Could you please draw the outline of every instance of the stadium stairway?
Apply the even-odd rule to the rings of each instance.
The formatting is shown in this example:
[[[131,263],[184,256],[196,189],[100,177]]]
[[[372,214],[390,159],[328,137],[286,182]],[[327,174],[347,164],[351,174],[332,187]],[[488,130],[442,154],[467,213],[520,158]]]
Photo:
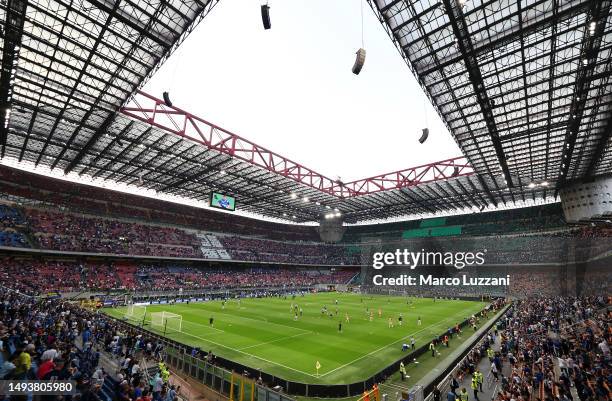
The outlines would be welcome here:
[[[102,401],[113,401],[115,398],[115,390],[118,386],[118,382],[113,378],[107,375],[104,380],[101,390],[102,396],[101,395]]]
[[[135,263],[127,262],[117,262],[115,265],[116,274],[120,282],[124,288],[129,289],[136,287],[136,274],[137,268]]]
[[[196,236],[200,242],[200,250],[202,253],[204,259],[219,259],[230,260],[231,256],[223,246],[219,239],[213,234],[207,233],[197,233]]]
[[[491,363],[486,356],[481,359],[477,367],[480,372],[484,375],[485,379],[482,387],[483,391],[478,393],[478,397],[479,401],[490,401],[494,399],[498,391],[501,382],[496,382],[490,372],[491,368]],[[467,389],[470,401],[474,401],[473,392],[471,388],[472,375],[467,374],[464,379],[460,384],[459,390],[464,387]],[[493,348],[496,352],[500,351],[501,345],[501,335],[498,335],[495,339],[495,343]],[[504,363],[502,366],[502,371],[503,375],[508,377],[510,374],[510,367],[508,363]]]

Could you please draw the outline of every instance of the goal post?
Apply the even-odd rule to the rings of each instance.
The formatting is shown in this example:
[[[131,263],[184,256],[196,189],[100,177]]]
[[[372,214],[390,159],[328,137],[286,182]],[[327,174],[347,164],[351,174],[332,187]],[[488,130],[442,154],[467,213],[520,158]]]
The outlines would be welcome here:
[[[163,330],[165,333],[169,331],[178,332],[182,332],[182,315],[177,314],[165,311],[159,312],[151,313],[151,327],[156,328],[159,330]]]
[[[144,318],[146,314],[146,306],[144,305],[129,304],[125,315],[128,319],[138,321],[142,321]]]

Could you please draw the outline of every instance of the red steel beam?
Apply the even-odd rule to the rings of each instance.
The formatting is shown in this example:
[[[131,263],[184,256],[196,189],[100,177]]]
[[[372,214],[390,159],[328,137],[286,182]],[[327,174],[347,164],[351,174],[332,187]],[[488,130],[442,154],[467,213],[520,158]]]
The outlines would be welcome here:
[[[331,179],[317,172],[252,142],[244,138],[177,107],[165,105],[164,101],[139,90],[130,102],[120,110],[121,113],[136,120],[142,121],[167,132],[193,141],[213,150],[226,154],[320,191],[340,198],[356,196],[413,186],[429,182],[444,180],[454,177],[472,175],[474,171],[465,157],[458,157],[347,183]]]
[[[475,172],[465,157],[462,156],[445,160],[384,174],[343,184],[343,187],[347,189],[352,196],[356,196],[397,189],[414,186],[431,182],[445,180],[457,177],[473,175]]]

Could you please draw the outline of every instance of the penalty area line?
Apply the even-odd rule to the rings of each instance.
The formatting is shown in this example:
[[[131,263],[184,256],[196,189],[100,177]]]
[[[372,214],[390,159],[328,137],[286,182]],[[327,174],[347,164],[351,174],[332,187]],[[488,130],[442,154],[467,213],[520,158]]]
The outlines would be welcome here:
[[[273,340],[261,343],[256,344],[249,346],[237,349],[239,351],[246,349],[252,348],[277,342],[301,336],[308,334],[312,334],[312,332],[302,332],[304,333],[299,333],[291,336],[287,336],[283,337]]]
[[[238,349],[232,348],[220,343],[201,337],[185,332],[179,332],[180,334],[184,334],[201,340],[227,349],[233,351],[261,360],[265,362],[291,370],[296,372],[316,378],[316,377],[320,377],[285,365],[245,352]],[[303,334],[308,334],[306,333],[300,333]]]

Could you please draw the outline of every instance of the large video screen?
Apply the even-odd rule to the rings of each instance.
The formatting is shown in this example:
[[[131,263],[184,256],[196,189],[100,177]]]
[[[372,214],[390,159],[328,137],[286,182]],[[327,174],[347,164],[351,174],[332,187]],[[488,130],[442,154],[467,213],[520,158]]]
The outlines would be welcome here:
[[[233,211],[235,210],[235,198],[231,196],[224,194],[216,192],[212,192],[210,200],[210,206],[213,207],[226,210]]]

